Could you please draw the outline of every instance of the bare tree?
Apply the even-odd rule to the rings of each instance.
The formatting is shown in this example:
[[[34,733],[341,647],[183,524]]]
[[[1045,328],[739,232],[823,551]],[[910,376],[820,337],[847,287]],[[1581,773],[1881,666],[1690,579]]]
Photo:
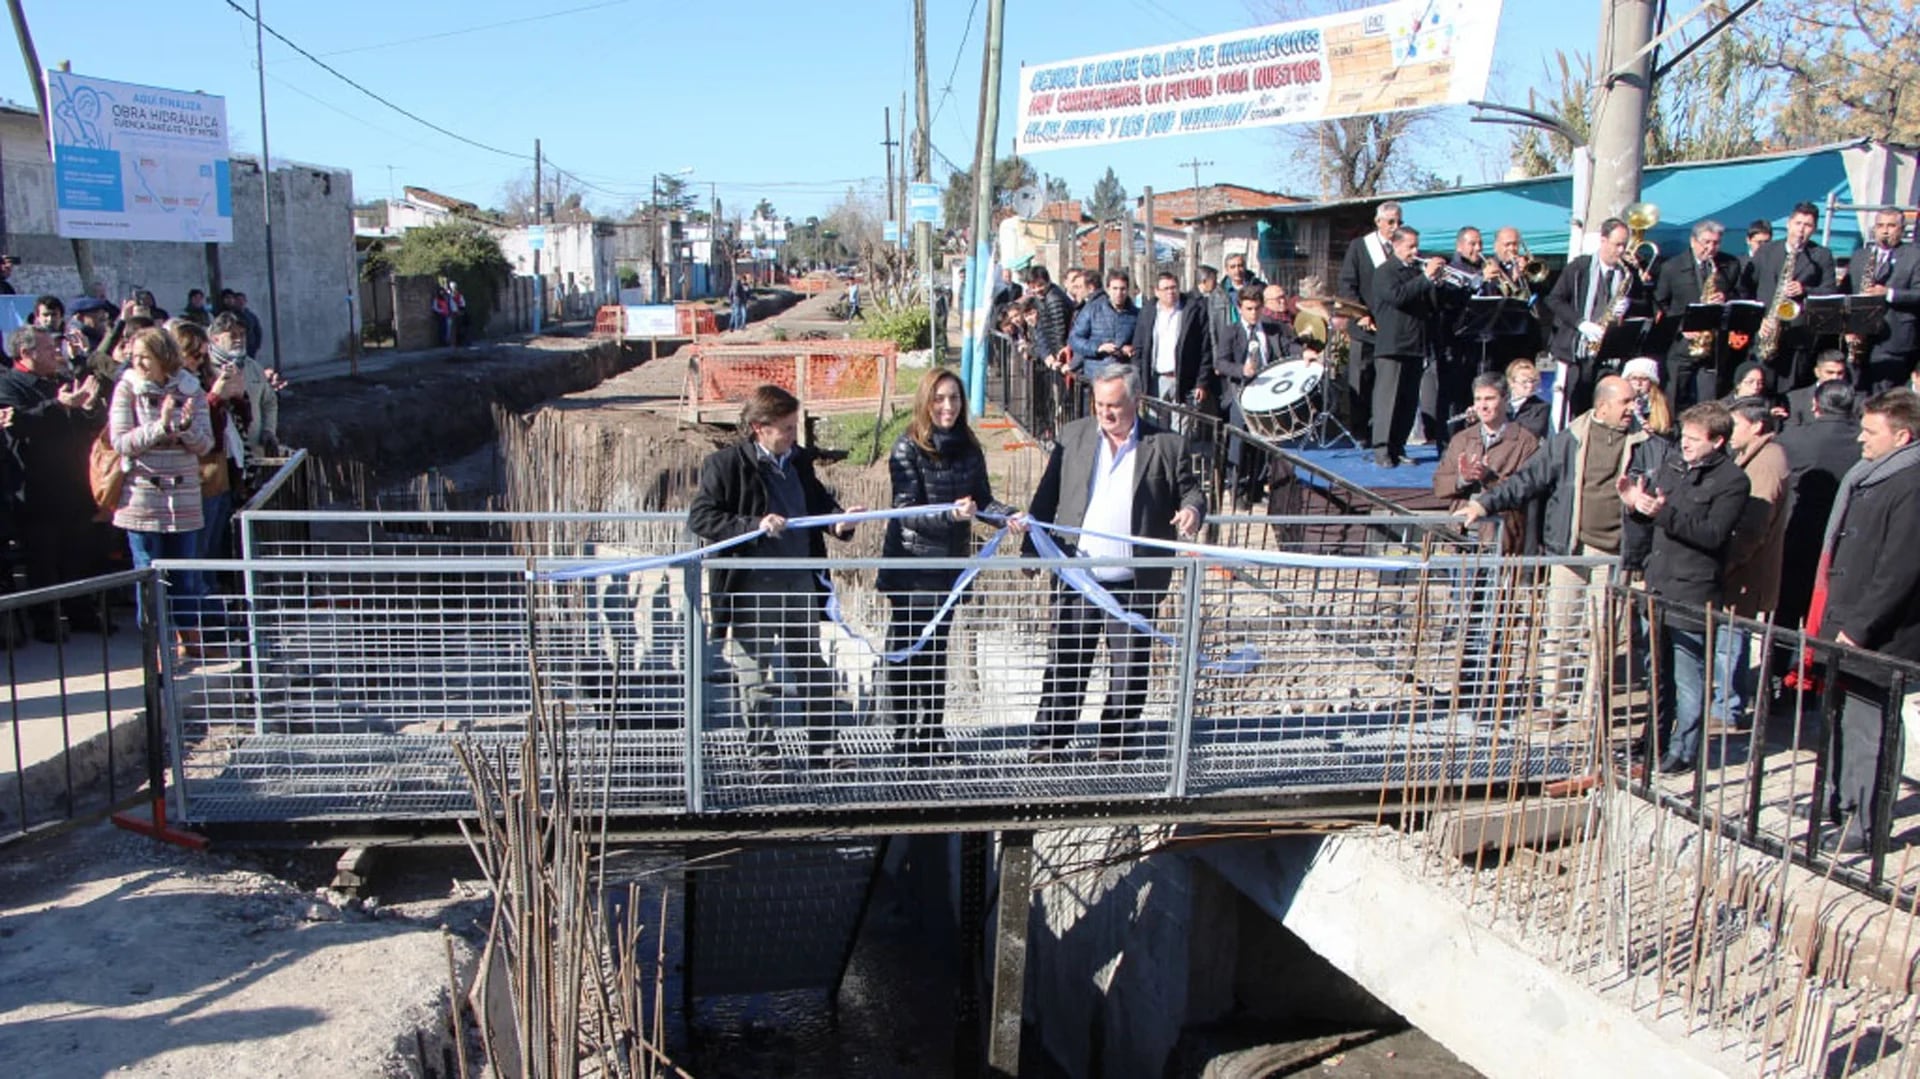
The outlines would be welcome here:
[[[1920,91],[1909,85],[1920,62],[1920,5],[1911,0],[1804,0],[1797,4],[1761,5],[1738,21],[1740,43],[1756,65],[1784,78],[1779,110],[1773,116],[1776,139],[1787,146],[1801,146],[1864,137],[1909,144],[1920,141]]]
[[[594,214],[585,204],[585,192],[567,173],[547,169],[541,177],[542,199],[536,200],[533,189],[533,170],[529,168],[510,180],[501,190],[501,216],[506,223],[512,225],[533,224],[543,220],[561,223],[573,223],[593,220]],[[543,202],[551,206],[551,216],[536,216],[542,212],[536,202]]]

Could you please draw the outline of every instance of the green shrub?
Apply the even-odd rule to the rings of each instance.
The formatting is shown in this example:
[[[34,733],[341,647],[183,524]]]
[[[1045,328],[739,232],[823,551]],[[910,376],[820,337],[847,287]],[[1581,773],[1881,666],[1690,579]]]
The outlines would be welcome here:
[[[406,232],[399,250],[392,255],[394,272],[401,275],[420,275],[448,278],[458,283],[467,302],[470,324],[475,327],[485,327],[495,306],[497,290],[508,278],[512,270],[494,235],[475,225],[455,222],[412,229]]]
[[[617,273],[620,288],[637,288],[640,280],[638,272],[634,267],[619,267]]]
[[[931,314],[924,305],[912,305],[886,306],[875,304],[864,315],[863,320],[855,335],[862,339],[891,340],[903,352],[931,347]]]
[[[850,413],[833,416],[820,435],[821,441],[828,446],[847,451],[847,461],[858,466],[865,466],[884,458],[907,428],[912,416],[910,408],[895,408],[884,423],[879,424],[879,435],[875,438],[876,413]]]

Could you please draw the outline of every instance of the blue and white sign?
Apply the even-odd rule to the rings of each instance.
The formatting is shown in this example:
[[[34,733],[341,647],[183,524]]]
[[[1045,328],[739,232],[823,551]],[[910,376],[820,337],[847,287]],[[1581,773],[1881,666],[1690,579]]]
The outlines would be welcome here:
[[[883,241],[887,243],[896,243],[900,238],[900,232],[898,222],[888,220],[883,223]]]
[[[195,242],[232,242],[232,211],[226,114],[223,98],[103,80],[60,71],[46,72],[56,190],[56,223],[58,235],[69,238]]]
[[[941,197],[939,185],[932,183],[911,183],[909,187],[908,203],[910,223],[926,222],[937,225],[941,218]]]
[[[537,251],[544,249],[546,234],[544,225],[532,225],[527,227],[527,241],[529,249]]]

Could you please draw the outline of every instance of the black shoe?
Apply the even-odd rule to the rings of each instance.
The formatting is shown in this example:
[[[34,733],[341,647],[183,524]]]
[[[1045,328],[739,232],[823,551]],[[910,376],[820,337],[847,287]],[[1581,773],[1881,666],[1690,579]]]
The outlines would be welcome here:
[[[1665,775],[1678,775],[1692,772],[1696,766],[1695,762],[1677,757],[1669,756],[1662,759],[1658,767],[1659,773]]]

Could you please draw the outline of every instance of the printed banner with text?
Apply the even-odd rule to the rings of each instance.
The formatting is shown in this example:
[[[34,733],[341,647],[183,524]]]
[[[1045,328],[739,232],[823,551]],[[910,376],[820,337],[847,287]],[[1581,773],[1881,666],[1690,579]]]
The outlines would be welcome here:
[[[223,98],[86,77],[68,72],[48,71],[47,82],[56,190],[57,235],[72,238],[228,243],[232,241],[232,213],[226,116]]]
[[[1461,103],[1484,95],[1501,11],[1501,0],[1407,0],[1397,3],[1227,33],[1167,45],[1021,68],[1018,145],[1021,154],[1123,141],[1300,122]]]

